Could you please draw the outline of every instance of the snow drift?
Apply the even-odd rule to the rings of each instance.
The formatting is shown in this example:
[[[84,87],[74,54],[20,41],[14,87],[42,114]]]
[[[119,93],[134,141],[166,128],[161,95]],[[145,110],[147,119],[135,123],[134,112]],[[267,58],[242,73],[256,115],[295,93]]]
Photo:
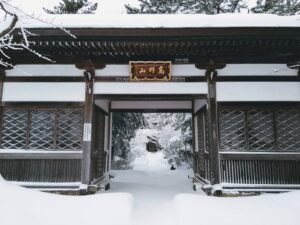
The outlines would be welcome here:
[[[66,225],[70,224],[75,225],[93,225],[98,223],[102,225],[114,225],[118,224],[127,225],[131,224],[131,208],[132,198],[130,194],[124,193],[117,193],[111,194],[107,193],[99,195],[81,196],[65,196],[40,192],[35,190],[31,190],[14,185],[0,180],[0,197],[1,201],[0,208],[0,225]]]
[[[300,203],[300,191],[282,194],[266,194],[261,196],[226,198],[203,196],[192,194],[180,194],[175,197],[173,201],[177,224],[180,225],[192,225],[207,224],[216,225],[218,224],[227,225],[281,225],[285,224],[292,225],[299,225],[300,223],[299,211]]]

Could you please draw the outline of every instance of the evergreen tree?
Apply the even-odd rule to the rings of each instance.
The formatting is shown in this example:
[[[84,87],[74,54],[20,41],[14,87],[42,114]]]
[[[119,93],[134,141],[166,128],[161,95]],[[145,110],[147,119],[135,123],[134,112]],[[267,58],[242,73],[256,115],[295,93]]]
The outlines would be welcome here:
[[[244,0],[188,0],[139,0],[140,4],[139,7],[133,7],[128,4],[124,6],[126,7],[127,13],[132,14],[162,14],[183,13],[190,14],[197,13],[210,14],[227,13],[231,13],[238,12],[242,9],[247,7]]]
[[[98,3],[93,3],[87,0],[61,0],[61,2],[59,2],[59,5],[54,7],[53,10],[48,10],[50,9],[43,8],[45,12],[49,13],[50,14],[93,14],[97,8],[98,7]]]
[[[300,12],[300,1],[298,0],[258,0],[257,3],[257,5],[253,8],[251,10],[252,12],[257,13],[268,13],[280,15],[294,15]]]

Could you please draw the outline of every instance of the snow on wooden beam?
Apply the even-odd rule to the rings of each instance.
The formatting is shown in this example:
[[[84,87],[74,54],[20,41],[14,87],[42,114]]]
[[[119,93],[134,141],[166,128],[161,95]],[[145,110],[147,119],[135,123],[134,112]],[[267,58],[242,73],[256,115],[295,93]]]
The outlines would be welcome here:
[[[227,64],[225,68],[218,70],[218,75],[221,76],[286,76],[297,76],[298,71],[296,69],[292,69],[288,68],[286,64]],[[59,64],[51,65],[43,64],[39,65],[29,64],[27,65],[17,65],[17,67],[11,70],[6,71],[6,77],[21,76],[27,77],[36,76],[41,77],[45,76],[52,77],[71,76],[82,77],[82,71],[74,66],[76,65]],[[204,76],[206,70],[200,70],[195,67],[195,64],[176,64],[172,66],[172,76],[178,76],[182,77],[189,76]],[[102,77],[103,76],[129,76],[129,64],[121,65],[113,65],[111,64],[102,69],[95,69],[96,76]]]
[[[268,82],[217,82],[217,101],[221,102],[236,101],[300,101],[300,82],[272,82],[274,83]]]
[[[294,69],[290,69],[286,64],[227,64],[227,65],[224,69],[218,70],[218,76],[297,76],[298,71]]]
[[[73,65],[61,64],[55,64],[51,65],[45,64],[37,65],[31,64],[26,65],[17,65],[17,67],[11,70],[7,70],[6,73],[8,77],[19,76],[29,77],[34,76],[42,77],[45,76],[50,77],[71,76],[82,77],[82,71]],[[96,76],[129,76],[129,63],[124,65],[106,65],[106,67],[102,69],[95,69]],[[172,65],[172,76],[180,76],[182,77],[187,76],[204,76],[204,71],[199,70],[195,68],[194,64],[187,64],[183,65]]]
[[[114,94],[116,95],[121,94],[133,95],[138,94],[142,95],[157,94],[187,94],[185,95],[192,94],[207,94],[207,84],[204,82],[187,82],[183,83],[179,82],[175,83],[161,82],[143,82],[145,83],[139,82],[130,83],[114,82],[109,82],[101,83],[97,82],[99,83],[95,83],[94,94],[101,94],[105,95]]]
[[[43,64],[39,65],[27,64],[29,65],[17,65],[14,69],[6,71],[6,75],[7,77],[16,76],[25,76],[23,77],[40,76],[78,76],[82,77],[82,71],[76,68],[75,65],[69,65],[59,64],[47,65]]]
[[[3,97],[2,101],[7,102],[29,102],[27,101],[36,102],[43,102],[41,101],[50,102],[76,102],[85,100],[85,83],[77,83],[58,82],[54,83],[40,82],[5,82],[3,88]]]

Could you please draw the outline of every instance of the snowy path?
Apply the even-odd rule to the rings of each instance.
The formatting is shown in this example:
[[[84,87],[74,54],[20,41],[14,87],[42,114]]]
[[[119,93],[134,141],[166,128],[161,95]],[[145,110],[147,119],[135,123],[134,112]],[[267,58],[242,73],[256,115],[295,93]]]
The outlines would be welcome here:
[[[155,224],[172,225],[176,224],[174,220],[174,213],[172,203],[173,199],[177,194],[184,193],[195,193],[192,189],[192,183],[188,176],[192,174],[192,170],[176,170],[172,171],[167,169],[156,171],[129,170],[121,171],[114,171],[115,177],[112,181],[110,192],[123,192],[130,193],[133,197],[133,225],[151,225]]]

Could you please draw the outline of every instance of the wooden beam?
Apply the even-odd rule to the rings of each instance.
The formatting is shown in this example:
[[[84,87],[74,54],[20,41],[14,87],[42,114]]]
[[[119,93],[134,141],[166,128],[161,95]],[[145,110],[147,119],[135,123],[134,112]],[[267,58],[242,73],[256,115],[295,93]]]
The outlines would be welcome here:
[[[10,77],[6,77],[4,78],[4,82],[83,82],[85,81],[83,77],[69,76],[71,77],[61,76],[14,76]],[[128,76],[115,76],[111,75],[113,76],[101,76],[95,77],[95,82],[132,82]],[[205,82],[206,80],[204,76],[182,76],[180,77],[172,77],[172,78],[169,82],[183,83],[186,82]],[[99,68],[98,66],[96,69]]]
[[[36,152],[36,150],[33,151],[21,152],[14,151],[10,152],[8,150],[4,152],[0,151],[0,159],[82,159],[82,151],[75,151],[73,150],[61,152],[51,151],[39,150],[41,151]]]
[[[217,82],[295,82],[300,81],[300,76],[218,76],[217,78]]]
[[[221,153],[220,154],[220,159],[223,160],[280,160],[278,161],[287,160],[300,160],[300,153],[284,152],[274,152],[270,153],[260,152],[223,152]]]
[[[86,82],[85,104],[84,109],[84,117],[83,146],[83,150],[82,169],[81,182],[84,184],[90,184],[92,175],[91,176],[92,159],[91,161],[92,153],[92,123],[93,117],[94,97],[93,92],[94,86],[95,72],[92,68],[91,70],[85,70],[84,75]]]
[[[6,82],[83,82],[85,81],[83,77],[79,77],[71,76],[73,77],[59,76],[20,76],[14,76],[10,77],[5,77],[4,80]]]
[[[44,109],[59,108],[81,108],[84,106],[84,102],[12,102],[2,101],[0,104],[0,106],[4,107],[21,108],[31,109],[34,108],[46,108]]]

